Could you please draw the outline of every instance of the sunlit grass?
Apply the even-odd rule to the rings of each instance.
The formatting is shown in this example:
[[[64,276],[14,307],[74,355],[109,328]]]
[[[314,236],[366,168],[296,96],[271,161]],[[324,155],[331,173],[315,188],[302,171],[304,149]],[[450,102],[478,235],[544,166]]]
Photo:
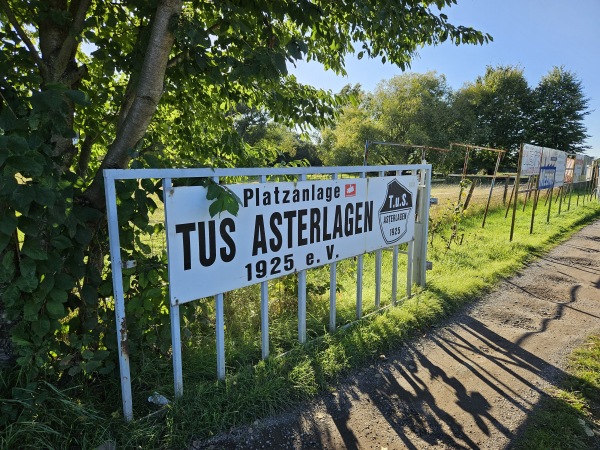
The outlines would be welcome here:
[[[594,335],[589,337],[585,345],[575,350],[571,355],[568,370],[568,375],[560,384],[560,388],[555,388],[550,391],[548,396],[543,398],[528,422],[528,426],[516,444],[516,449],[529,450],[562,449],[566,450],[577,449],[589,449],[596,448],[599,441],[598,437],[588,437],[584,425],[590,433],[595,429],[600,432],[600,335]]]

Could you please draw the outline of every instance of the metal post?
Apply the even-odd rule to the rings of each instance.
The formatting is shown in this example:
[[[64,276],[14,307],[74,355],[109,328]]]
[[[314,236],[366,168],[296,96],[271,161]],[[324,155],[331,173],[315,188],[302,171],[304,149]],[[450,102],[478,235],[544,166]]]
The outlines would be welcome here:
[[[382,259],[382,250],[380,249],[375,251],[375,261],[375,309],[379,309],[381,302],[381,281]],[[385,174],[384,172],[380,171],[378,175],[382,178]]]
[[[337,286],[336,271],[337,263],[335,262],[330,264],[330,305],[329,326],[329,330],[332,334],[336,328],[336,300]]]
[[[173,367],[174,375],[174,392],[176,398],[180,398],[183,394],[182,358],[181,346],[180,317],[179,305],[170,305],[171,340],[172,342]]]
[[[215,296],[216,310],[216,339],[217,361],[217,376],[219,380],[225,380],[225,353],[224,324],[224,294],[220,293]]]
[[[381,294],[381,279],[382,257],[382,250],[376,250],[375,255],[375,284],[376,282],[375,289],[375,308],[378,309],[380,308]]]
[[[336,330],[336,305],[337,283],[337,264],[338,263],[334,262],[329,265],[330,267],[330,304],[329,327],[329,331],[332,333]],[[338,177],[338,173],[332,174],[332,179],[337,181]]]
[[[419,184],[418,207],[417,211],[418,215],[418,219],[415,224],[415,243],[413,273],[415,282],[424,288],[426,285],[427,252],[427,243],[430,200],[430,174],[431,166],[426,169],[421,169],[421,174]]]
[[[180,398],[183,394],[182,356],[181,347],[181,341],[180,318],[179,304],[174,299],[170,292],[169,292],[171,336],[171,342],[173,361],[174,385],[175,398]],[[163,179],[163,196],[172,196],[172,181],[170,177]],[[169,229],[168,220],[168,202],[165,201],[165,229]],[[171,265],[168,266],[169,276],[171,280]],[[168,242],[169,237],[167,232],[167,248],[169,248]]]
[[[357,256],[357,279],[356,284],[357,282],[356,289],[357,287],[356,296],[356,319],[360,319],[362,316],[362,303],[363,271],[363,255],[361,254]]]
[[[298,272],[298,339],[301,344],[305,344],[306,340],[306,303],[307,299],[306,292],[306,270],[302,270]],[[298,177],[300,181],[306,181],[306,175],[302,174]]]
[[[356,296],[356,319],[360,319],[362,316],[362,298],[363,276],[363,254],[357,255],[357,274],[356,289],[357,287]],[[359,178],[366,178],[366,172],[361,172]]]
[[[125,312],[124,295],[122,273],[122,261],[121,257],[117,207],[116,202],[116,194],[115,181],[112,177],[108,177],[104,170],[105,192],[107,207],[107,213],[108,227],[110,242],[110,255],[113,280],[113,287],[115,306],[117,340],[118,344],[119,366],[121,382],[121,389],[124,419],[129,423],[133,418],[131,383],[126,319]]]
[[[301,344],[304,344],[306,341],[306,270],[302,270],[298,272],[298,339]]]
[[[268,281],[261,282],[261,343],[262,359],[266,359],[269,355],[269,325],[268,302],[269,298],[268,283]],[[266,183],[267,180],[265,175],[261,175],[259,178],[260,183]]]
[[[412,295],[413,273],[413,268],[414,246],[414,240],[408,242],[407,257],[407,273],[406,294],[409,299]]]
[[[394,307],[397,301],[397,285],[398,263],[398,245],[393,246],[392,274],[392,293],[391,302]]]
[[[269,326],[268,303],[268,282],[261,282],[261,339],[262,359],[266,359],[269,355]]]

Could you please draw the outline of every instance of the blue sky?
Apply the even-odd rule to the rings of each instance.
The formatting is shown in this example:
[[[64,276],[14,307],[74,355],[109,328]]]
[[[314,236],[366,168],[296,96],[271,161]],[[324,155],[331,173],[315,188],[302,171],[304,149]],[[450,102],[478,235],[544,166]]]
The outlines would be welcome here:
[[[443,10],[452,24],[472,26],[493,36],[494,42],[481,46],[473,46],[446,44],[435,47],[426,47],[420,50],[418,58],[413,61],[411,70],[415,72],[435,71],[445,75],[450,86],[455,89],[485,73],[486,66],[515,65],[522,67],[530,86],[535,87],[541,78],[555,66],[562,66],[575,74],[582,83],[585,96],[590,99],[589,108],[592,112],[586,118],[584,123],[590,136],[586,143],[593,148],[586,153],[600,158],[600,0],[458,0],[458,4]],[[383,65],[379,60],[359,60],[349,57],[346,66],[348,77],[341,77],[321,69],[317,62],[301,63],[293,72],[301,82],[338,92],[345,84],[360,83],[365,90],[372,91],[379,81],[402,73],[400,69],[388,63]]]

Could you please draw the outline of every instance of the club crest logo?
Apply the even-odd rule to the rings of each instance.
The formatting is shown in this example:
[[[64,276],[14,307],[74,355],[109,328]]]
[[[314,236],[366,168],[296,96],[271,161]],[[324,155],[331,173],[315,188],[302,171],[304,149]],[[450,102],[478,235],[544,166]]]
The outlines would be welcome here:
[[[400,240],[406,234],[408,221],[413,204],[412,193],[399,183],[397,178],[388,183],[386,196],[382,205],[379,210],[379,223],[383,238],[387,244],[392,244]]]

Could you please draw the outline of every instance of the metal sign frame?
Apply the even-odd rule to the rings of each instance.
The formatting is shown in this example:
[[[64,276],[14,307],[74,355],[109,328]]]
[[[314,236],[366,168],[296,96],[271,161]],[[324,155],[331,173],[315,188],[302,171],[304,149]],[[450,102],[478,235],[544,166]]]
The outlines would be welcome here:
[[[335,180],[344,175],[362,178],[373,176],[382,177],[388,174],[402,175],[408,173],[417,175],[418,184],[415,204],[416,210],[413,240],[409,241],[407,252],[400,252],[397,244],[389,245],[393,250],[391,305],[396,305],[397,287],[398,253],[407,253],[407,296],[410,297],[413,282],[424,287],[426,283],[427,257],[427,244],[432,166],[428,164],[407,165],[329,167],[222,169],[199,168],[195,169],[104,169],[104,177],[114,297],[122,397],[124,417],[128,421],[133,420],[133,411],[123,277],[122,271],[124,263],[121,255],[116,188],[116,180],[162,179],[164,193],[168,193],[173,187],[172,180],[180,178],[209,178],[218,183],[222,177],[236,177],[253,178],[258,183],[271,183],[269,177],[288,176],[296,177],[297,181],[306,181],[308,176],[315,175]],[[176,397],[181,397],[183,389],[179,305],[170,303],[171,336],[174,376],[174,392]],[[217,379],[225,379],[224,310],[224,293],[215,294],[216,319]],[[298,272],[298,339],[301,344],[306,342],[306,269]],[[261,286],[261,339],[263,359],[269,357],[268,298],[268,281],[256,282]],[[330,267],[330,315],[329,332],[336,331],[336,262],[331,262]],[[362,293],[363,255],[359,254],[357,258],[357,274],[356,319],[362,318]],[[380,310],[382,254],[382,249],[375,251],[375,276],[376,280],[375,307]],[[168,229],[168,216],[165,214],[165,229]]]

